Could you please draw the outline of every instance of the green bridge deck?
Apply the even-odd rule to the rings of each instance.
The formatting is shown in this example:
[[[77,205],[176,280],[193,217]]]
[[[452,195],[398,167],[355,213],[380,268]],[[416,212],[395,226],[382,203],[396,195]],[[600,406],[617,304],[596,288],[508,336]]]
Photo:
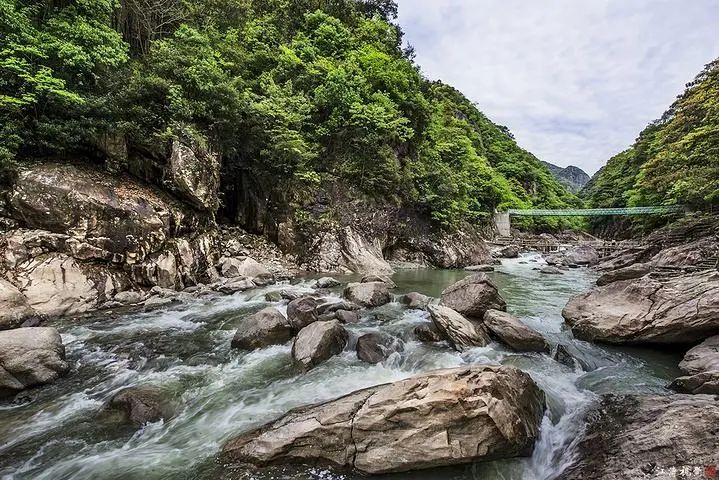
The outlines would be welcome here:
[[[512,216],[614,216],[643,215],[672,214],[685,212],[685,206],[650,206],[648,207],[616,208],[580,209],[561,209],[557,210],[541,209],[529,209],[525,210],[519,209],[509,209],[506,213]]]

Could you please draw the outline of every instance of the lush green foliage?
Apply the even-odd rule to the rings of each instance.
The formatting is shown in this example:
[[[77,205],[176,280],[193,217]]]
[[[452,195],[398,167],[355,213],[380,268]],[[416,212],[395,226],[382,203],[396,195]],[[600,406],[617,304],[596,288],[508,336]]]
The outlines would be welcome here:
[[[91,153],[103,135],[123,136],[131,145],[146,149],[179,135],[220,151],[226,172],[248,171],[257,176],[275,178],[276,190],[295,192],[290,200],[297,210],[312,202],[313,192],[338,181],[374,198],[427,211],[439,223],[449,228],[463,221],[482,221],[495,210],[512,206],[561,208],[579,201],[560,186],[534,156],[519,147],[506,129],[492,123],[460,93],[450,87],[424,79],[411,58],[411,50],[402,50],[402,32],[393,22],[397,6],[390,0],[121,0],[118,5],[109,0],[0,0],[0,110],[3,138],[0,157],[6,164],[35,156]],[[554,219],[539,226],[568,226]]]
[[[681,204],[700,209],[711,208],[719,203],[719,61],[713,61],[696,78],[663,116],[645,129],[631,148],[610,159],[608,163],[592,180],[583,193],[593,207]]]
[[[121,66],[127,59],[127,47],[120,34],[109,26],[115,5],[111,0],[86,0],[70,3],[0,0],[0,128],[0,164],[5,175],[13,164],[19,151],[60,151],[68,145],[86,140],[88,131],[92,129],[87,123],[88,112],[95,109],[93,93],[97,84],[97,76],[111,68]]]

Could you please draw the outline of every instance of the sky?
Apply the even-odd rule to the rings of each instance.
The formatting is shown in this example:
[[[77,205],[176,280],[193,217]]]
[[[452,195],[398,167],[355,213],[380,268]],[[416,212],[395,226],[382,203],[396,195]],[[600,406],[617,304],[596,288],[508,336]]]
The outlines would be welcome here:
[[[629,147],[647,124],[661,115],[703,67],[719,55],[719,0],[399,0],[399,22],[405,33],[405,41],[415,47],[417,61],[426,77],[448,83],[459,89],[496,123],[509,126],[519,144],[543,160],[562,166],[577,165],[592,175],[612,156]]]

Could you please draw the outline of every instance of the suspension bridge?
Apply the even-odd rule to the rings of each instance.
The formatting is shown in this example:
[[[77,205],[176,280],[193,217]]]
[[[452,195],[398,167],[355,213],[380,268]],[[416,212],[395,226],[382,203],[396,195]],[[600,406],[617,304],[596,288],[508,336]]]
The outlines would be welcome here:
[[[500,237],[509,237],[511,234],[511,217],[516,216],[529,217],[562,217],[591,216],[622,216],[645,215],[660,215],[683,214],[687,211],[686,207],[679,205],[674,205],[670,206],[654,206],[619,208],[573,209],[510,209],[505,212],[495,212],[494,222]]]

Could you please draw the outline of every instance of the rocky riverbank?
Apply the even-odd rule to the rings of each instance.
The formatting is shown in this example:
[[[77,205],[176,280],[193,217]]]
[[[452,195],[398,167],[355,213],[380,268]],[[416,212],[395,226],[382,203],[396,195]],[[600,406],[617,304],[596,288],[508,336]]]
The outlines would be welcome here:
[[[427,222],[409,212],[371,210],[355,204],[351,214],[339,211],[337,219],[313,230],[301,229],[290,220],[275,219],[275,238],[245,232],[240,225],[217,224],[216,217],[220,203],[219,166],[212,154],[174,142],[166,158],[135,157],[127,174],[113,174],[92,164],[43,162],[23,167],[11,188],[3,193],[0,205],[0,302],[7,306],[0,315],[0,329],[38,325],[46,318],[84,314],[94,310],[144,302],[155,297],[146,307],[151,308],[164,304],[172,291],[196,295],[212,290],[230,293],[294,275],[302,271],[390,273],[396,268],[461,267],[489,262],[490,256],[479,233],[471,228],[450,234],[432,230]]]
[[[307,467],[331,466],[349,478],[372,472],[404,471],[473,463],[471,469],[486,473],[499,468],[507,478],[553,478],[574,452],[571,440],[580,438],[583,410],[591,405],[592,391],[608,388],[630,393],[637,375],[659,390],[668,379],[657,380],[637,359],[570,339],[563,330],[559,313],[569,291],[578,292],[595,277],[589,269],[568,269],[563,275],[547,276],[534,270],[534,256],[503,261],[493,272],[468,273],[457,270],[405,271],[396,274],[307,279],[251,289],[225,297],[221,292],[181,293],[183,300],[146,313],[109,309],[100,317],[49,321],[62,335],[65,369],[55,370],[46,387],[39,383],[9,392],[0,416],[13,436],[0,439],[1,473],[20,467],[35,473],[40,466],[52,477],[80,467],[89,472],[135,468],[169,475],[177,461],[186,476],[188,457],[201,459],[190,471],[199,478],[219,478],[237,471],[300,478]],[[301,439],[314,438],[335,440],[332,449],[312,449]],[[86,439],[85,449],[68,451],[58,439]],[[38,452],[36,466],[19,467],[30,450]],[[369,392],[372,396],[364,406],[349,401]],[[428,478],[445,478],[443,469],[421,473]],[[376,456],[382,451],[393,451],[392,461]],[[163,454],[149,458],[143,455],[150,447]],[[227,445],[218,465],[214,459],[221,445]],[[186,439],[178,451],[176,438]],[[47,431],[40,420],[56,427]],[[33,416],[40,409],[50,416]],[[131,436],[134,447],[124,446]],[[461,425],[472,425],[470,434]]]
[[[339,469],[372,474],[405,471],[532,455],[546,406],[544,394],[528,374],[509,366],[478,365],[439,371],[359,391],[333,401],[296,410],[263,427],[241,434],[226,445],[222,456],[223,462],[260,467],[282,464],[327,465]],[[415,292],[397,297],[391,292],[397,287],[387,276],[370,275],[342,287],[342,298],[328,301],[324,291],[343,285],[328,276],[312,282],[313,288],[300,294],[295,290],[277,290],[287,308],[267,307],[241,319],[230,347],[248,352],[291,343],[291,354],[295,367],[303,373],[319,367],[350,347],[356,350],[356,357],[370,366],[385,361],[403,351],[405,342],[423,339],[437,349],[463,350],[500,341],[509,351],[550,353],[551,347],[545,338],[518,319],[503,311],[507,306],[498,289],[485,273],[474,274],[447,287],[436,301]],[[51,383],[71,371],[60,337],[54,328],[30,327],[0,331],[3,396],[12,396],[30,387]],[[140,384],[117,391],[106,404],[107,415],[117,411],[127,423],[139,428],[159,420],[171,421],[176,414],[176,402],[158,387]],[[413,308],[428,310],[430,323],[423,327],[434,335],[425,339],[416,331],[415,338],[373,333],[360,336],[351,343],[348,327],[394,300]]]
[[[667,387],[676,391],[693,394],[719,394],[719,285],[717,262],[719,254],[719,222],[713,217],[698,217],[679,222],[651,234],[642,245],[619,252],[596,265],[600,273],[596,287],[570,299],[562,314],[576,338],[596,342],[682,349],[687,352],[679,367],[683,374]],[[674,478],[675,472],[684,472],[682,478],[711,478],[719,461],[719,436],[713,426],[719,406],[716,396],[675,394],[664,396],[606,396],[587,416],[587,433],[579,445],[579,459],[560,478]]]

